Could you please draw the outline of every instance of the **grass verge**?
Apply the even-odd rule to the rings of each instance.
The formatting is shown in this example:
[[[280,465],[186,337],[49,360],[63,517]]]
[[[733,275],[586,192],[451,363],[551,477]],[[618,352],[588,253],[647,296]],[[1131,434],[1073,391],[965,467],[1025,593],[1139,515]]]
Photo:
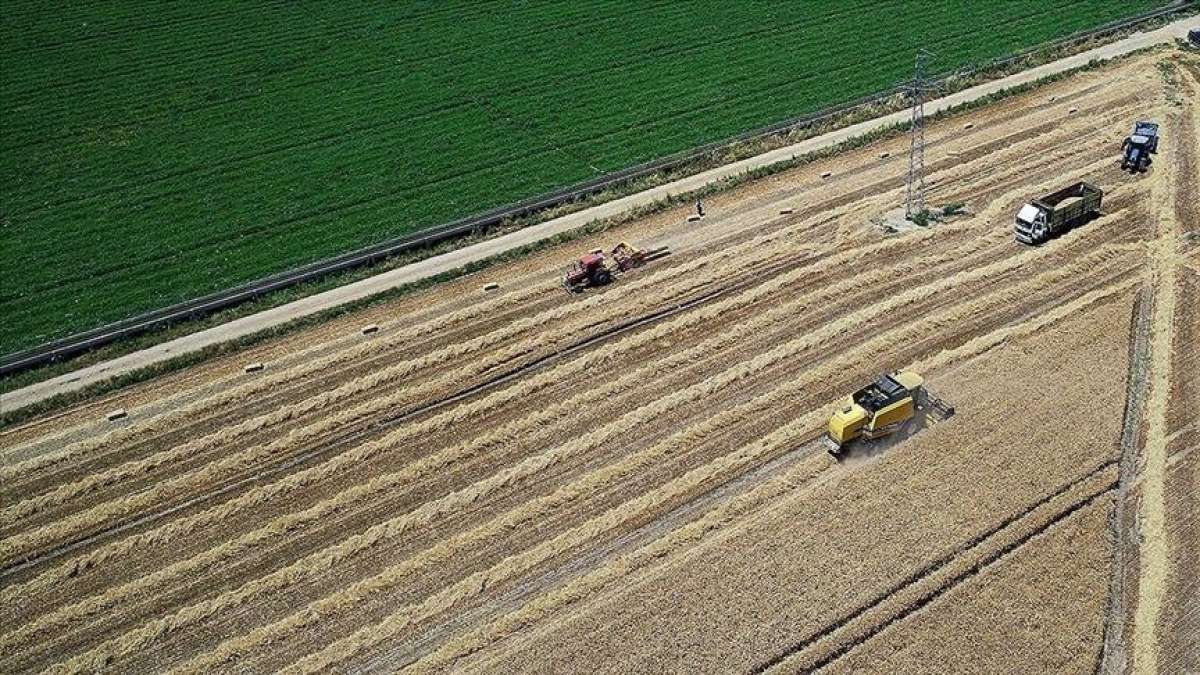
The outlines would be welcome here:
[[[9,392],[88,366],[367,277],[479,241],[527,227],[832,131],[903,109],[907,102],[899,95],[761,139],[734,144],[667,171],[652,174],[566,204],[503,223],[493,229],[384,261],[376,265],[332,276],[323,280],[274,293],[200,320],[183,323],[65,361],[0,379],[0,392]],[[732,189],[757,180],[903,133],[907,123],[869,132],[837,145],[753,170],[638,207],[616,217],[593,221],[582,227],[471,264],[236,339],[184,355],[13,410],[0,410],[0,429],[102,395],[343,316],[558,245],[607,230],[696,199]],[[1112,34],[1032,52],[1017,60],[946,80],[943,91],[947,94],[1068,56],[1168,22],[1176,17],[1164,17]],[[929,116],[933,121],[967,112],[1095,68],[1161,47],[1138,50],[1106,61],[1088,64],[993,93]]]

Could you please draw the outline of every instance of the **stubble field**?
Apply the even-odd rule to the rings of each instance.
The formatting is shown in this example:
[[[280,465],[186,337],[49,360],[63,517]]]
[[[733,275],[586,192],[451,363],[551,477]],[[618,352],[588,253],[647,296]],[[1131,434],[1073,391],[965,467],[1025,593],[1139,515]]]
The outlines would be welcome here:
[[[903,198],[906,139],[888,140],[719,195],[699,225],[673,211],[281,340],[0,434],[0,667],[7,672],[290,670],[709,670],[920,669],[953,660],[1092,673],[1101,662],[1194,666],[1195,553],[1196,350],[1200,220],[1195,209],[1198,68],[1193,57],[1162,51],[1072,78],[930,127],[928,158],[933,202],[965,202],[969,213],[930,228],[885,235],[875,220]],[[833,400],[884,370],[917,369],[959,412],[881,453],[835,463],[816,442]],[[1028,198],[1085,178],[1105,189],[1103,216],[1036,249],[1012,242],[1011,215]],[[573,254],[620,240],[671,245],[674,254],[580,297],[558,287],[557,271]],[[1163,123],[1163,148],[1147,175],[1123,174],[1115,160],[1132,121],[1149,116]],[[113,425],[101,413],[120,405],[131,416]],[[268,364],[261,374],[240,372],[252,360]],[[372,321],[382,330],[366,338],[356,328]],[[502,282],[497,294],[478,290],[488,279]]]

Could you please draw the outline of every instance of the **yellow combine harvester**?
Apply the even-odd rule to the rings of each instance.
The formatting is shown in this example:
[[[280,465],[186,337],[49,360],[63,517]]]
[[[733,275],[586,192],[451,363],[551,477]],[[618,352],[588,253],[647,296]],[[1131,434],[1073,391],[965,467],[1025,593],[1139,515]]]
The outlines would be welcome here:
[[[893,434],[900,430],[921,411],[932,410],[938,419],[944,419],[954,414],[954,409],[925,391],[923,376],[911,371],[898,371],[878,377],[876,381],[848,396],[830,418],[825,439],[831,453],[838,457],[849,443],[858,439],[872,440]]]

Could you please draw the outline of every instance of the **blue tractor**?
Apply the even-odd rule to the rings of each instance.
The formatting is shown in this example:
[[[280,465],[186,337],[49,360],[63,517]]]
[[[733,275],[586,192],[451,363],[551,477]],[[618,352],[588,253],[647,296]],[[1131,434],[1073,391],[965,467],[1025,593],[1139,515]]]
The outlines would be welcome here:
[[[1136,172],[1144,172],[1151,162],[1150,155],[1157,153],[1158,137],[1158,124],[1148,121],[1138,121],[1132,134],[1125,139],[1123,146],[1122,170],[1130,170]]]

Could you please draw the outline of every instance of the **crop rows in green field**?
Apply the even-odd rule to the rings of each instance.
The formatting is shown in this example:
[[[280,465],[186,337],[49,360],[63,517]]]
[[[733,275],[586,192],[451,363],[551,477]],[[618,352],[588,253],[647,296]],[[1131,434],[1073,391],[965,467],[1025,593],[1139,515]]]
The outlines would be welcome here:
[[[0,258],[0,352],[7,352],[544,192],[884,89],[907,77],[918,43],[936,52],[938,71],[987,60],[1156,6],[1151,0],[991,3],[871,1],[769,3],[679,2],[346,2],[60,3],[13,1],[0,20],[0,180],[5,185]]]

